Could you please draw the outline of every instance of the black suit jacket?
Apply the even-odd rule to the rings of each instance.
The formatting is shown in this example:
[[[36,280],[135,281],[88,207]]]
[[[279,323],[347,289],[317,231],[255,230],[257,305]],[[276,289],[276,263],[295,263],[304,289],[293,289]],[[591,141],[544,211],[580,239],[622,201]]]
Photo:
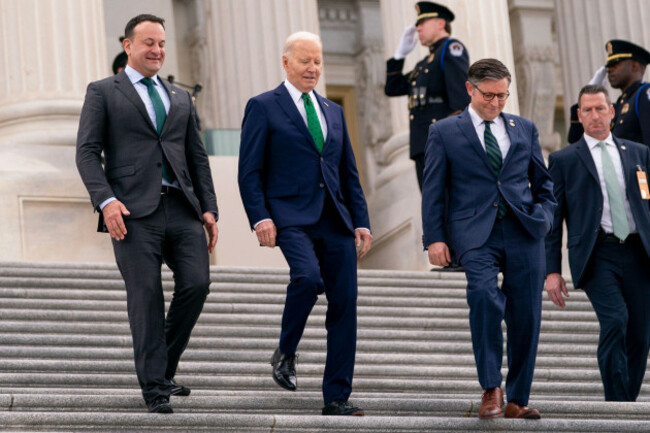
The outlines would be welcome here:
[[[80,119],[77,141],[76,161],[79,172],[88,191],[94,208],[98,210],[101,203],[111,197],[117,197],[131,212],[130,219],[150,215],[158,206],[162,181],[162,156],[164,152],[184,194],[201,221],[203,212],[212,211],[217,212],[217,204],[208,159],[196,125],[194,107],[188,92],[161,80],[169,96],[170,108],[160,137],[147,113],[145,105],[124,70],[117,75],[89,84]],[[99,231],[103,230],[103,221],[100,212]],[[105,165],[100,164],[102,150],[105,158]]]
[[[553,229],[546,238],[547,273],[561,273],[561,263],[562,221],[567,220],[567,246],[569,253],[569,262],[574,285],[581,287],[586,268],[596,243],[603,207],[603,197],[595,164],[584,136],[576,143],[549,155],[549,169],[554,185],[554,194],[558,202],[554,217]],[[650,166],[650,152],[647,146],[614,137],[614,141],[619,151],[626,184],[627,197],[636,226],[647,254],[650,256],[650,200],[642,200],[636,174],[639,169],[647,173]]]

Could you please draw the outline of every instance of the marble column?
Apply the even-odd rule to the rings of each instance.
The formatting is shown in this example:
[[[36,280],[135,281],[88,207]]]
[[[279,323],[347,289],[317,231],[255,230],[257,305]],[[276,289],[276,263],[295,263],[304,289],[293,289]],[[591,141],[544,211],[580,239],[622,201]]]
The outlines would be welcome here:
[[[522,116],[534,121],[538,129],[540,144],[545,154],[558,149],[560,144],[560,135],[554,131],[554,116],[556,95],[555,72],[555,61],[557,54],[557,47],[553,40],[552,29],[552,22],[555,15],[553,0],[509,0],[510,20],[513,38],[513,44],[518,82],[519,101]]]
[[[250,97],[276,87],[285,77],[281,61],[282,47],[287,36],[296,31],[304,30],[319,34],[317,0],[243,0],[239,1],[203,0],[203,7],[206,45],[210,48],[203,51],[205,58],[201,71],[196,72],[205,86],[199,99],[199,108],[206,129],[230,128],[235,129],[240,128],[246,102]],[[324,93],[324,73],[316,90]]]
[[[368,198],[372,225],[375,237],[373,249],[362,265],[373,268],[414,269],[429,269],[428,260],[422,246],[421,197],[418,187],[413,163],[408,159],[408,113],[406,97],[384,99],[391,110],[386,119],[377,119],[390,124],[391,138],[376,146],[376,172],[373,177],[374,183]],[[507,0],[448,0],[440,1],[454,11],[456,18],[452,24],[452,37],[457,38],[465,44],[470,54],[470,62],[487,57],[499,58],[513,73],[513,84],[510,88],[511,94],[505,109],[509,112],[518,113],[519,109]],[[415,21],[416,13],[413,0],[380,0],[383,36],[384,61],[392,56],[406,27]],[[408,70],[428,52],[425,47],[419,47],[406,57],[404,72]]]
[[[93,234],[96,223],[87,193],[78,176],[74,160],[78,118],[88,82],[106,76],[109,70],[106,62],[102,0],[0,0],[0,123],[0,220],[3,226],[0,236],[0,260],[106,260],[113,256],[108,237]]]
[[[643,0],[622,0],[614,2],[603,0],[555,0],[555,7],[557,15],[557,28],[562,69],[565,115],[567,126],[569,122],[569,107],[575,103],[580,89],[589,82],[595,71],[605,63],[606,58],[605,43],[611,39],[625,39],[650,49],[650,28],[647,24],[647,17],[650,17],[650,2]],[[620,94],[618,90],[613,90],[612,99],[617,98]],[[562,137],[564,145],[566,137]],[[646,79],[650,74],[646,73]]]

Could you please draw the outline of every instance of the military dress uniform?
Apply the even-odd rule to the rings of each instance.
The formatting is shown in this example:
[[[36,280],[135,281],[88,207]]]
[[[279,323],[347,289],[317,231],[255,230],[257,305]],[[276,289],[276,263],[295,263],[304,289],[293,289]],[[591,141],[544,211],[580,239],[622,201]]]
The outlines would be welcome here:
[[[430,48],[430,54],[416,64],[413,70],[406,74],[402,73],[404,61],[392,58],[387,61],[387,74],[385,92],[386,96],[397,96],[408,95],[408,103],[410,114],[410,158],[416,162],[418,181],[421,189],[425,147],[429,126],[439,120],[462,111],[469,103],[470,99],[465,86],[469,64],[469,55],[464,45],[458,40],[451,38],[444,38],[434,43]]]
[[[626,88],[614,104],[615,114],[610,126],[611,131],[614,136],[624,139],[641,143],[650,146],[650,83],[638,81]],[[632,59],[644,65],[650,64],[650,54],[644,49],[627,41],[613,40],[606,43],[607,56],[607,67],[618,61],[626,59]],[[577,142],[582,137],[584,131],[577,115],[578,103],[571,107],[571,123],[568,138],[569,143]]]

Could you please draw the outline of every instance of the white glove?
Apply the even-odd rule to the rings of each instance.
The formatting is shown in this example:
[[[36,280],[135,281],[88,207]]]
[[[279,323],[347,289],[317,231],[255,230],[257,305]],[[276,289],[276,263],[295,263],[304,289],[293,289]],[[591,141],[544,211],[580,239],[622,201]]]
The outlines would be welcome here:
[[[607,71],[605,66],[602,66],[602,67],[598,69],[592,78],[589,82],[590,86],[595,84],[600,85],[605,85],[606,75],[607,77]]]
[[[402,35],[401,40],[397,49],[393,57],[397,60],[404,59],[415,47],[417,43],[416,33],[416,29],[415,25],[411,25],[405,29]]]

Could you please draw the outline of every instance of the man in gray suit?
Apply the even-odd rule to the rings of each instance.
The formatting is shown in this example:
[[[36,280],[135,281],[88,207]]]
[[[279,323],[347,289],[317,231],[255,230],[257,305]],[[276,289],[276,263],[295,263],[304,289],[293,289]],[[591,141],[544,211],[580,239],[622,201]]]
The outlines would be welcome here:
[[[190,389],[175,383],[174,378],[180,357],[188,342],[209,290],[209,255],[216,245],[218,211],[208,158],[200,138],[191,97],[187,92],[162,80],[157,75],[165,58],[165,38],[164,19],[151,15],[140,15],[127,22],[123,44],[128,57],[128,63],[124,71],[89,85],[81,115],[77,141],[77,166],[95,209],[100,212],[98,231],[110,232],[117,263],[126,285],[128,314],[131,327],[137,377],[150,412],[171,413],[169,395],[189,395]],[[166,318],[161,279],[161,267],[163,260],[173,272],[175,285],[172,299]],[[206,243],[204,226],[210,239]],[[104,152],[105,166],[100,161]]]

